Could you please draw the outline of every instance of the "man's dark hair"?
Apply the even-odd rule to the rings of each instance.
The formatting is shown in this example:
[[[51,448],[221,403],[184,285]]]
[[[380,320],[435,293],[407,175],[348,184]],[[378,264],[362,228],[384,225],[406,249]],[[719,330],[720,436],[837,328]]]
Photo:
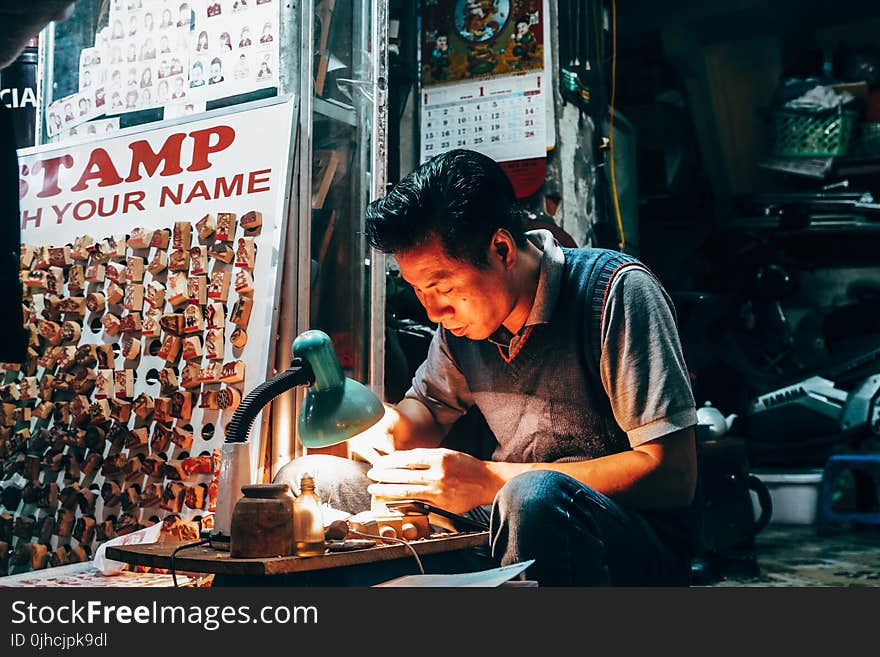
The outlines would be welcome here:
[[[366,210],[366,238],[372,246],[385,253],[396,253],[424,245],[436,236],[440,241],[447,256],[482,268],[488,264],[487,251],[492,236],[500,227],[509,231],[520,248],[525,246],[524,216],[516,206],[513,187],[502,168],[493,159],[474,151],[458,149],[436,156],[413,171],[398,183],[382,198],[369,204]]]

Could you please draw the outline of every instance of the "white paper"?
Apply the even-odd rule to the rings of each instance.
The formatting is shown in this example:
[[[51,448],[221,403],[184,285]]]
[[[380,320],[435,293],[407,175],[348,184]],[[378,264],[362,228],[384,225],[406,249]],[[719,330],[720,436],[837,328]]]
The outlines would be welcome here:
[[[155,543],[159,540],[162,524],[159,522],[151,526],[107,541],[96,550],[93,562],[95,567],[104,575],[115,575],[120,573],[126,568],[128,564],[107,558],[105,555],[107,546],[143,544]]]
[[[405,576],[397,578],[375,585],[377,587],[497,587],[521,573],[534,563],[534,559],[527,561],[482,571],[468,573],[450,574],[425,574]]]
[[[53,101],[46,109],[45,132],[55,143],[82,135],[75,127],[105,114],[120,114],[167,106],[169,101],[180,101],[181,109],[171,117],[203,111],[206,101],[279,86],[279,6],[274,0],[190,0],[178,3],[171,0],[111,0],[108,25],[96,34],[94,47],[84,48],[79,55],[79,92]]]

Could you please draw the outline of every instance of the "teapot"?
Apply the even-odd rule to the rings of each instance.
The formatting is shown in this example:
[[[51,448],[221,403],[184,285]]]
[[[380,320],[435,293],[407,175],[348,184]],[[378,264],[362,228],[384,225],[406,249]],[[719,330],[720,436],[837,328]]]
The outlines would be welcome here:
[[[697,416],[698,424],[708,426],[709,434],[711,438],[719,438],[729,431],[735,419],[738,417],[737,414],[731,414],[725,417],[721,411],[713,406],[710,401],[706,401],[703,407],[697,409]]]

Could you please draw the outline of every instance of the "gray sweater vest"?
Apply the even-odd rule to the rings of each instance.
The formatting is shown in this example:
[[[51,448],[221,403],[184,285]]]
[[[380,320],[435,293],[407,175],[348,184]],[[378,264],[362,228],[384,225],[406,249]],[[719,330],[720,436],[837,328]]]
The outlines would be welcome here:
[[[512,462],[549,462],[586,460],[630,449],[628,440],[613,417],[610,402],[599,377],[599,356],[601,352],[601,324],[606,292],[614,273],[622,267],[639,266],[638,260],[621,253],[602,249],[563,249],[565,261],[559,296],[549,324],[536,325],[518,353],[509,361],[496,344],[489,341],[473,341],[445,333],[450,352],[462,371],[475,401],[498,442],[492,460]]]

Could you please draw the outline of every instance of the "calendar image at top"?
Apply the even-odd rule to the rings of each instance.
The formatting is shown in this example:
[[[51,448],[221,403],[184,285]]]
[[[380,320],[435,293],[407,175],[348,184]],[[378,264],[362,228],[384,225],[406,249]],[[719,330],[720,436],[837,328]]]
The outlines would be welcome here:
[[[423,86],[542,69],[544,53],[541,0],[423,0],[421,55],[421,81]]]

